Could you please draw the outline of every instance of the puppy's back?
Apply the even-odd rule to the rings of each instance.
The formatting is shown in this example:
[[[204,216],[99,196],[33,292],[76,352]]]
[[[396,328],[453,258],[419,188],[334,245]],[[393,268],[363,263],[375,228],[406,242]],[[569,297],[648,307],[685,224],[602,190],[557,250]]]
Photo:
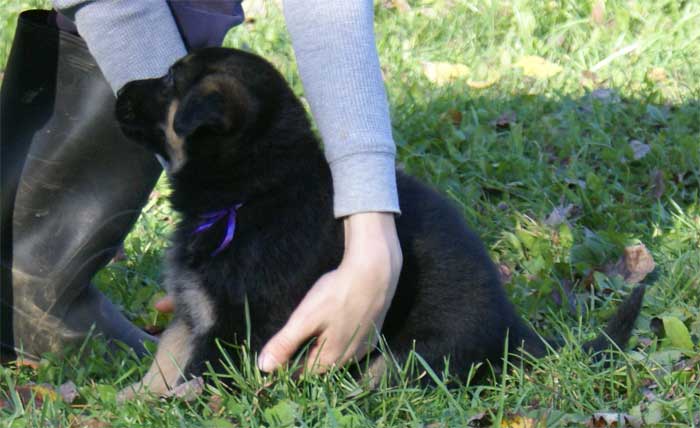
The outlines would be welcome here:
[[[402,213],[396,221],[404,262],[396,294],[386,320],[383,331],[392,350],[399,354],[412,348],[415,340],[415,350],[438,371],[442,367],[445,355],[451,358],[450,366],[453,373],[466,373],[470,365],[484,360],[501,358],[508,333],[516,340],[520,338],[520,333],[527,330],[521,322],[501,286],[496,268],[478,236],[468,228],[459,209],[445,197],[416,179],[399,172],[397,178]]]

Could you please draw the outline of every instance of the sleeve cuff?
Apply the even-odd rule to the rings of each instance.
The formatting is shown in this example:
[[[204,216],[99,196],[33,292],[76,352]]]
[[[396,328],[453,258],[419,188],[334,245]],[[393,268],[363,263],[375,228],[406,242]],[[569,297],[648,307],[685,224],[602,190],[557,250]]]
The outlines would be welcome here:
[[[342,157],[330,163],[334,192],[334,216],[338,218],[362,212],[391,212],[400,214],[396,181],[396,172],[394,158],[394,153],[380,152],[363,152]]]

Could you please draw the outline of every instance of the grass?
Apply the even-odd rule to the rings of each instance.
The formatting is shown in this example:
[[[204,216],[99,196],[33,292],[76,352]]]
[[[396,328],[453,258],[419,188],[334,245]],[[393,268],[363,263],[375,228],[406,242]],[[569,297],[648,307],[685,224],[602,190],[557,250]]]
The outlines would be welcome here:
[[[80,355],[46,356],[38,369],[0,368],[0,387],[6,400],[16,402],[0,410],[0,419],[5,426],[78,426],[103,420],[114,426],[451,426],[534,423],[538,426],[579,426],[600,410],[641,416],[649,426],[700,426],[699,360],[700,316],[700,207],[698,203],[700,152],[700,1],[560,1],[510,0],[504,1],[430,0],[410,2],[410,11],[377,4],[376,30],[383,71],[389,94],[400,167],[434,184],[461,205],[468,221],[486,241],[495,260],[513,273],[506,287],[523,316],[531,320],[544,335],[559,333],[575,344],[592,337],[631,287],[617,276],[602,273],[604,265],[617,261],[626,245],[642,242],[651,250],[657,266],[629,352],[617,355],[618,365],[594,364],[573,344],[525,369],[516,365],[505,367],[504,374],[483,385],[455,385],[423,389],[407,383],[370,392],[362,389],[343,371],[320,377],[293,378],[289,372],[265,378],[249,362],[230,370],[241,390],[233,393],[216,386],[192,404],[179,400],[114,404],[114,392],[137,378],[148,362],[138,363],[126,353],[112,362],[98,358],[100,341],[87,344]],[[158,288],[160,259],[173,218],[164,198],[168,189],[161,183],[125,244],[126,258],[105,268],[95,280],[139,324],[164,323],[149,306]],[[303,94],[281,12],[271,5],[253,21],[228,33],[227,46],[246,46],[274,61],[299,94]],[[46,398],[42,405],[20,405],[15,386],[32,382],[59,385],[69,379],[77,384],[81,398],[72,405]],[[465,77],[437,86],[423,74],[426,61],[468,65]],[[544,79],[515,65],[528,54],[560,66],[559,72]],[[553,225],[545,221],[554,208],[572,205],[566,222]],[[24,0],[0,11],[0,22],[12,23],[16,12],[31,3]],[[7,24],[0,34],[0,57],[3,65],[14,25]],[[666,337],[649,323],[655,318],[680,320],[681,327],[666,324]],[[648,145],[649,152],[636,159],[632,140]],[[681,350],[675,335],[690,336],[693,343]],[[577,310],[561,303],[564,294]],[[417,358],[413,366],[425,371]]]

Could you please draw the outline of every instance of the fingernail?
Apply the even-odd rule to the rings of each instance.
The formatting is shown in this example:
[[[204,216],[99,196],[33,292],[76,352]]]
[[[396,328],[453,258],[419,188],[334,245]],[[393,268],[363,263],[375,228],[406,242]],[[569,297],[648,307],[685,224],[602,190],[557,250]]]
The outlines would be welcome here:
[[[259,369],[265,372],[271,372],[277,367],[278,363],[277,361],[273,356],[266,352],[263,352],[258,359],[258,365]]]

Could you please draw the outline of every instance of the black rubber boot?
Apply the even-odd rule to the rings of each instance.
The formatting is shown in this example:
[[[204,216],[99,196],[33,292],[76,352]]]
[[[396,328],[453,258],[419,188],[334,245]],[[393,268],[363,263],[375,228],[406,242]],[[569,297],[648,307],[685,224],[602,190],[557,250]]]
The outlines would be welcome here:
[[[123,136],[114,118],[115,97],[81,38],[58,30],[51,23],[54,12],[36,10],[21,13],[4,77],[0,99],[0,148],[2,180],[1,256],[2,264],[2,341],[5,357],[13,350],[21,350],[25,358],[36,358],[46,351],[58,353],[85,340],[92,327],[107,338],[121,341],[140,353],[144,352],[143,341],[152,338],[133,325],[89,282],[94,274],[108,263],[137,218],[162,169],[153,156]]]

